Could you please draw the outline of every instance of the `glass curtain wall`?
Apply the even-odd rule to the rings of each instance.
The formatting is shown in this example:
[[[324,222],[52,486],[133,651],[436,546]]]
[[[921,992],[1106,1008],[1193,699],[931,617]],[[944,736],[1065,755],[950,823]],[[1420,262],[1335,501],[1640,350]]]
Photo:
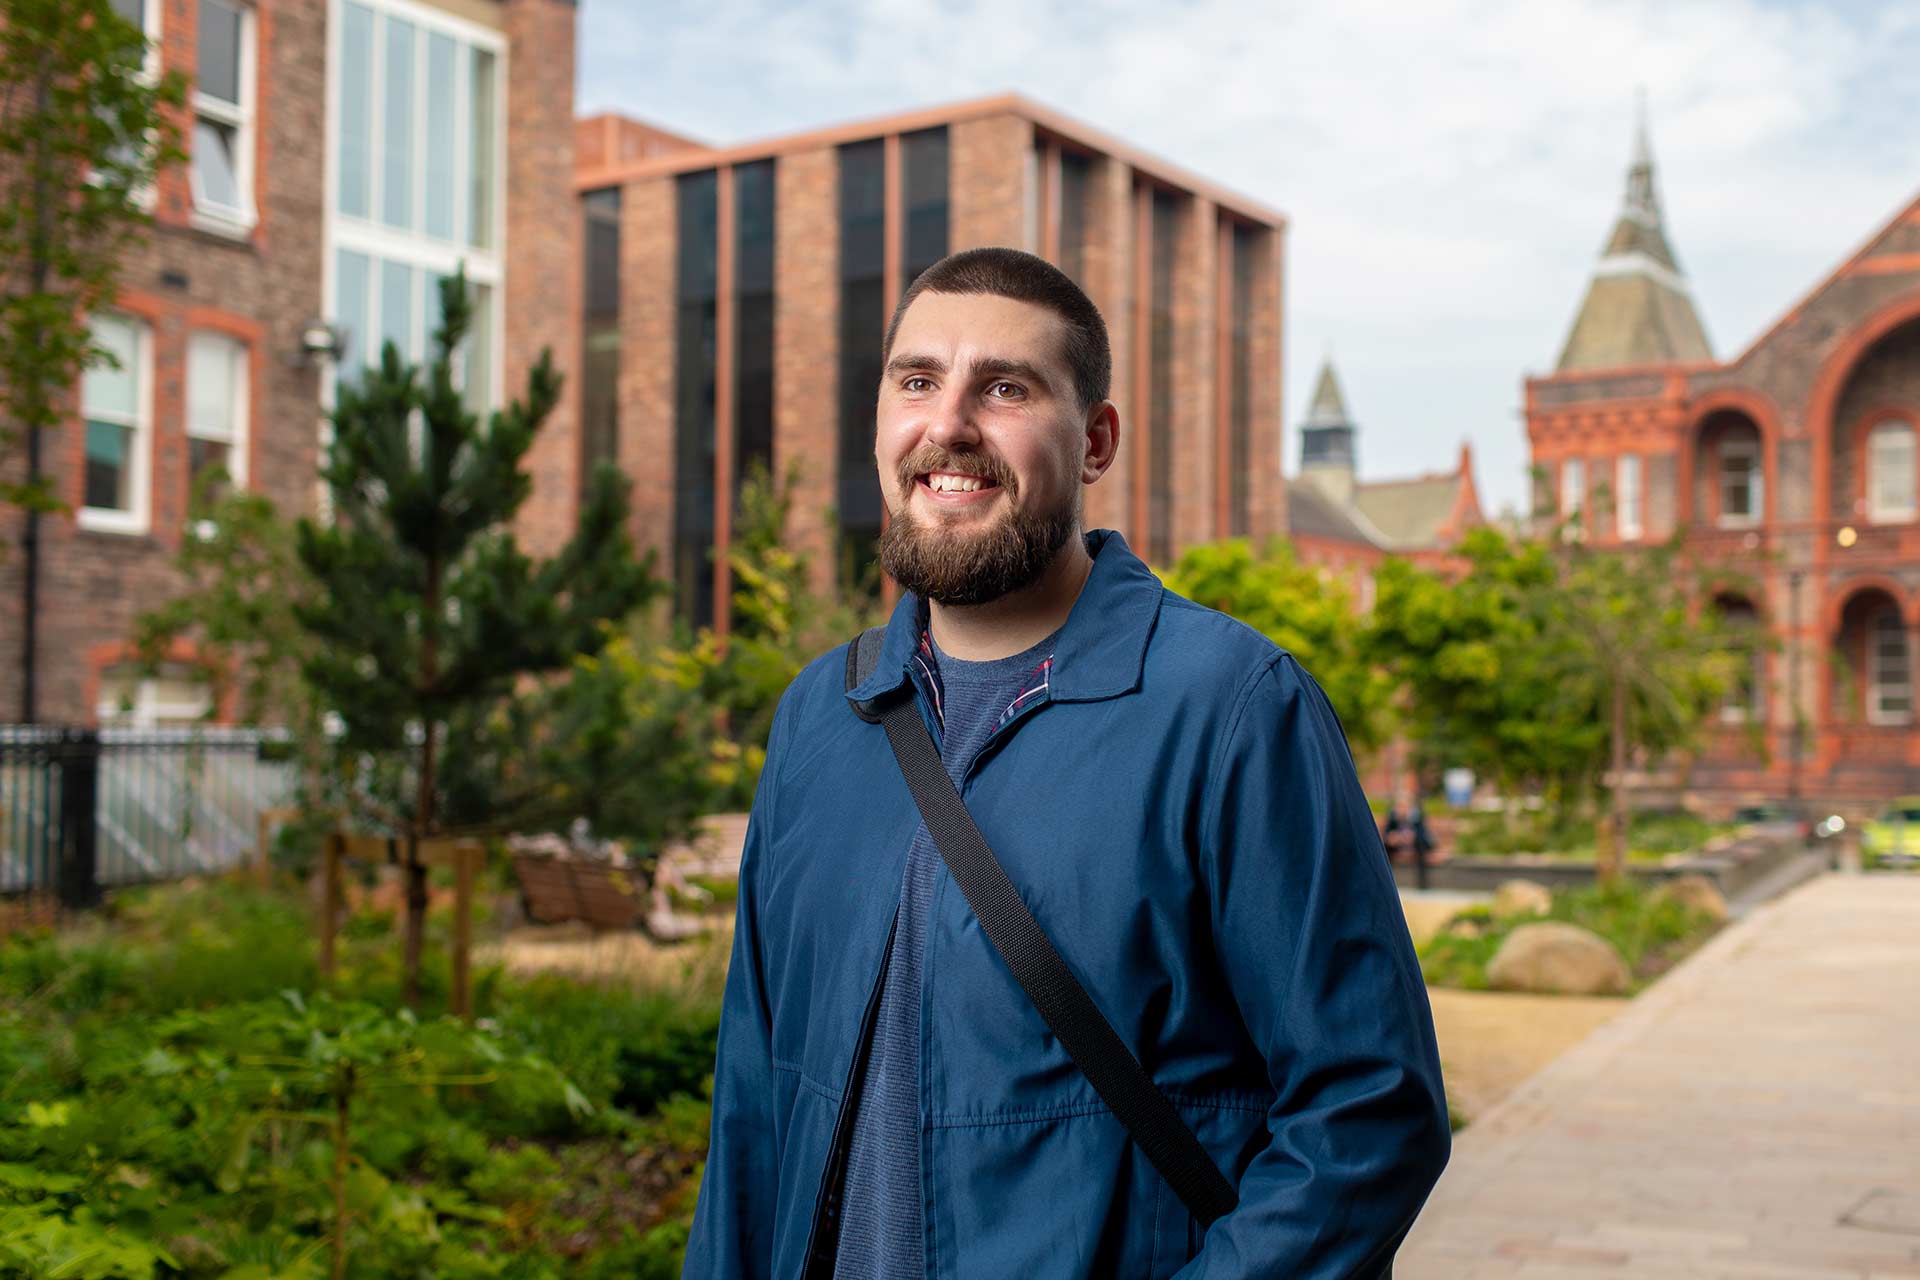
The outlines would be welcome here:
[[[851,589],[869,581],[881,526],[882,503],[873,468],[873,436],[886,313],[885,280],[885,147],[881,139],[845,145],[839,148],[840,266],[839,400],[840,412],[837,495],[840,536],[837,556],[840,582]]]
[[[942,127],[903,135],[901,140],[905,225],[901,281],[903,290],[921,273],[947,255],[949,240],[949,151],[947,129]]]
[[[774,311],[775,161],[769,160],[739,166],[734,170],[735,220],[734,322],[736,343],[734,461],[733,491],[737,500],[743,480],[756,473],[772,474],[774,423]]]
[[[1255,293],[1258,278],[1259,236],[1255,228],[1235,222],[1232,234],[1232,291],[1229,343],[1230,414],[1229,421],[1229,533],[1235,537],[1247,536],[1250,531],[1250,484],[1253,468],[1252,452],[1253,418],[1252,408],[1253,366],[1251,351]]]
[[[682,619],[696,626],[711,622],[713,614],[712,552],[715,527],[715,402],[717,307],[717,172],[710,170],[677,178],[677,230],[675,372],[675,489],[673,546],[673,576],[676,611]]]
[[[585,263],[582,370],[581,495],[583,503],[591,473],[600,462],[618,464],[618,387],[620,371],[620,188],[587,192],[583,197]]]
[[[1059,268],[1086,289],[1085,272],[1089,190],[1092,166],[1091,158],[1081,153],[1062,149],[1059,153]]]

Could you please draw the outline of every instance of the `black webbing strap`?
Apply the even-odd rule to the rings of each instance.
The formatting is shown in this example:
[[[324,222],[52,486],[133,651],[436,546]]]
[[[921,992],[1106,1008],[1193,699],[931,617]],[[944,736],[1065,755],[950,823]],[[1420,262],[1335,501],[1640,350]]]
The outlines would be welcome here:
[[[856,704],[863,718],[882,723],[899,766],[937,848],[992,945],[1028,995],[1041,1017],[1157,1170],[1204,1227],[1231,1210],[1237,1202],[1236,1191],[1075,978],[1033,916],[972,819],[941,760],[910,692],[881,706]],[[877,627],[850,646],[847,677],[849,691],[871,673],[879,651]]]

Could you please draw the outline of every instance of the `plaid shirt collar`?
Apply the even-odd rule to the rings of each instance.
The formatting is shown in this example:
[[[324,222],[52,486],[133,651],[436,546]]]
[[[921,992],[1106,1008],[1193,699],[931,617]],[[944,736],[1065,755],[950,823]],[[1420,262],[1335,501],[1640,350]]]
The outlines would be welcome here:
[[[913,657],[913,667],[940,723],[944,728],[944,689],[935,648],[931,639],[929,613],[923,601],[919,621],[919,637]],[[1024,679],[1016,695],[997,717],[989,736],[1004,727],[1029,706],[1036,706],[1045,701],[1056,656],[1050,652]]]

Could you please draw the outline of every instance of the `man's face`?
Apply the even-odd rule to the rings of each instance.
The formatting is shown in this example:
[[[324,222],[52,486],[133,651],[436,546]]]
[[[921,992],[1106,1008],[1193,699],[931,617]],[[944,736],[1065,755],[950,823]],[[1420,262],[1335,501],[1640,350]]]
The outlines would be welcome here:
[[[879,545],[882,567],[906,590],[946,605],[983,604],[1036,581],[1079,526],[1083,483],[1088,482],[1088,413],[1079,402],[1064,355],[1065,322],[1042,306],[993,295],[926,294],[918,296],[902,318],[878,395],[876,461],[891,520]]]

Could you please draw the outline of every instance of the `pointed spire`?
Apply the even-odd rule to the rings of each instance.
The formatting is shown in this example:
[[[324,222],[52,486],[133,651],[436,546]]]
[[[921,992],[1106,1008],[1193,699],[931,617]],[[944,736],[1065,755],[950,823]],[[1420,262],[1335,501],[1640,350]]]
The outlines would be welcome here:
[[[1634,142],[1622,205],[1558,363],[1559,371],[1629,367],[1708,360],[1713,356],[1685,278],[1667,238],[1657,192],[1644,89],[1637,98]]]
[[[1317,381],[1307,417],[1303,425],[1313,427],[1350,425],[1348,413],[1330,355],[1324,362]]]

